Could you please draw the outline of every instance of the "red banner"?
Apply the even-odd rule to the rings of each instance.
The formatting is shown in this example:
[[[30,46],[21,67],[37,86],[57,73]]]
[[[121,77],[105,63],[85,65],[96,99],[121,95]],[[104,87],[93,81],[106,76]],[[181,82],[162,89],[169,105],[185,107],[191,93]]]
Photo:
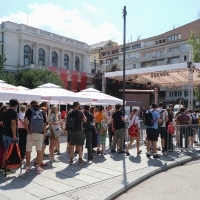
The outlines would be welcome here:
[[[71,71],[71,91],[76,92],[77,92],[78,86],[78,72],[76,71]]]
[[[83,72],[80,72],[81,76],[81,79],[80,90],[82,90],[86,89],[87,83],[87,73]]]
[[[48,69],[50,71],[56,74],[57,74],[57,69],[54,67],[49,66]]]
[[[63,83],[64,89],[67,89],[68,85],[68,70],[64,69],[61,69],[60,67],[60,77]]]

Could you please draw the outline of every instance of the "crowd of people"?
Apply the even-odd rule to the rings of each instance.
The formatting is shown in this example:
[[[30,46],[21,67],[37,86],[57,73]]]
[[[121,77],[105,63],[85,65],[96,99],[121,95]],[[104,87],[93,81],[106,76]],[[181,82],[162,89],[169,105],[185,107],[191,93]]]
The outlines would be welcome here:
[[[114,106],[109,105],[105,107],[101,105],[95,106],[86,105],[82,108],[79,102],[74,102],[72,106],[68,108],[66,119],[61,119],[61,113],[58,105],[54,105],[50,108],[47,102],[38,103],[37,101],[33,101],[29,104],[25,105],[19,105],[17,99],[11,99],[8,105],[3,105],[0,110],[0,154],[3,154],[3,158],[0,160],[1,170],[5,170],[9,173],[13,173],[12,169],[6,168],[6,153],[11,143],[16,142],[19,146],[22,163],[26,164],[26,172],[31,171],[31,157],[32,147],[36,146],[37,155],[33,163],[37,168],[37,172],[41,173],[48,164],[43,162],[43,158],[46,156],[45,152],[46,146],[49,146],[50,163],[59,161],[54,157],[55,153],[60,154],[60,147],[59,136],[63,134],[67,134],[67,145],[66,149],[69,153],[70,158],[69,163],[71,166],[74,162],[74,153],[79,154],[78,164],[83,166],[86,162],[83,158],[83,149],[84,143],[87,150],[88,161],[95,160],[95,153],[103,156],[107,154],[106,147],[106,143],[107,133],[109,136],[109,144],[111,153],[118,153],[130,156],[130,149],[135,139],[136,145],[137,155],[141,154],[140,143],[141,139],[140,137],[141,121],[138,115],[138,110],[134,108],[127,119],[122,111],[122,107],[119,103]],[[174,117],[172,105],[165,109],[163,103],[152,104],[150,110],[146,111],[143,109],[142,113],[143,119],[146,129],[146,142],[147,150],[146,155],[149,159],[153,155],[154,160],[159,158],[157,144],[160,135],[161,141],[162,153],[173,150],[173,141],[172,136],[174,132],[174,124],[184,126],[179,129],[176,140],[179,147],[183,148],[183,136],[185,139],[185,148],[192,148],[195,142],[196,133],[200,134],[199,128],[191,128],[194,123],[199,124],[199,110],[195,110],[195,114],[190,110],[186,111],[184,107],[181,107],[179,112]],[[125,122],[128,122],[128,132],[130,140],[127,145],[124,151]]]

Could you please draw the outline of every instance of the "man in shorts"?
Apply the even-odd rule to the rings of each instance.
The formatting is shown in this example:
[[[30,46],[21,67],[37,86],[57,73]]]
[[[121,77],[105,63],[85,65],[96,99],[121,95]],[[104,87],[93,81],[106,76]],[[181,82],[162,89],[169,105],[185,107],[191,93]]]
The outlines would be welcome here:
[[[38,164],[37,171],[39,173],[43,171],[43,170],[41,167],[43,156],[42,146],[46,136],[46,123],[47,121],[45,113],[40,111],[40,107],[37,101],[33,101],[29,104],[31,104],[31,108],[27,110],[25,114],[25,118],[24,123],[25,123],[25,127],[28,133],[27,137],[26,152],[26,172],[29,172],[31,168],[30,165],[30,161],[32,149],[33,145],[35,145],[37,153],[37,166]],[[39,112],[42,114],[43,118],[43,128],[42,126],[43,131],[41,132],[32,132],[32,130],[30,130],[35,127],[33,127],[31,128],[31,121],[32,115],[35,110],[35,112]]]
[[[146,132],[147,134],[147,152],[146,156],[149,158],[151,157],[150,150],[150,145],[153,144],[153,157],[154,159],[159,158],[160,158],[157,153],[157,149],[158,133],[158,122],[160,123],[163,121],[160,119],[160,115],[157,111],[157,105],[153,103],[151,107],[152,109],[149,111],[152,113],[153,121],[153,126],[147,126]]]
[[[79,102],[74,102],[73,105],[73,110],[69,112],[68,116],[69,115],[74,114],[75,117],[76,115],[76,120],[75,127],[74,129],[70,129],[69,131],[70,139],[70,159],[69,164],[72,165],[73,163],[74,146],[77,145],[78,147],[79,161],[79,165],[84,165],[85,163],[86,162],[82,159],[83,151],[84,140],[83,127],[83,122],[87,123],[87,119],[84,114],[80,109],[80,105]]]

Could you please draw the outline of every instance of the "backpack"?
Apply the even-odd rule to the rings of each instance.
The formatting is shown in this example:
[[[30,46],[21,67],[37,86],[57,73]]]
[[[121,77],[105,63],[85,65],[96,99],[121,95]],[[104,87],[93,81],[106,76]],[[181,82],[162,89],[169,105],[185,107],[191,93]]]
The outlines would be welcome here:
[[[15,168],[20,168],[20,175],[22,172],[22,166],[21,161],[22,161],[20,153],[20,150],[18,144],[13,142],[13,144],[12,142],[6,152],[5,165],[6,163],[5,172],[5,178],[7,174],[6,173],[6,168],[12,169]]]
[[[153,111],[152,112],[149,110],[145,112],[144,119],[144,123],[146,126],[150,126],[150,127],[154,125],[155,121],[154,122],[152,113]]]
[[[164,111],[165,112],[164,108],[160,113],[158,112],[160,115],[160,119],[163,121],[159,122],[158,123],[158,127],[162,127],[164,123],[163,116]]]
[[[193,124],[197,125],[198,123],[198,118],[197,114],[191,114],[192,120],[192,124]]]
[[[42,115],[41,111],[37,110],[39,111],[35,111],[35,110],[31,108],[30,111],[31,109],[32,113],[30,120],[30,127],[31,133],[42,133],[44,130],[44,122],[43,113]]]
[[[67,129],[69,129],[74,130],[78,125],[78,110],[76,111],[71,111],[67,116],[66,130]]]

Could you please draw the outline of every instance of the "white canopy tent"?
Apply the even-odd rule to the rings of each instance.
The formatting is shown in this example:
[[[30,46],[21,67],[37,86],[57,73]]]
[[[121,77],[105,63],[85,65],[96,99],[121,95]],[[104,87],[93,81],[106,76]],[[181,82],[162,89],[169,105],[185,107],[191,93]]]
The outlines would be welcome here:
[[[90,98],[91,100],[91,104],[96,105],[100,105],[100,104],[104,105],[108,105],[109,104],[114,105],[118,103],[122,104],[123,102],[122,100],[117,98],[103,93],[97,90],[96,91],[98,92],[87,91],[83,91],[76,93],[79,94],[81,96]]]
[[[30,90],[30,89],[22,86],[18,86],[16,87],[20,90]]]
[[[91,99],[87,97],[81,96],[76,93],[64,89],[60,86],[49,83],[42,85],[37,87],[37,88],[31,90],[34,94],[38,94],[41,95],[40,101],[47,101],[51,103],[57,103],[62,104],[71,103],[75,101],[84,102],[90,103]]]
[[[125,80],[128,82],[132,82],[136,83],[145,84],[151,83],[151,85],[160,86],[175,86],[188,85],[189,94],[193,94],[193,85],[196,86],[194,85],[200,84],[200,63],[194,63],[189,69],[186,62],[183,63],[175,64],[158,66],[145,68],[140,68],[136,69],[128,70],[125,71]],[[118,80],[123,81],[123,71],[117,71],[115,72],[111,72],[105,73],[105,77]],[[189,102],[191,105],[191,100],[190,98]],[[194,95],[190,95],[192,96],[191,99]]]
[[[19,89],[18,87],[8,84],[4,82],[0,82],[0,101],[7,101],[13,98],[15,98],[19,100],[17,101],[23,102],[27,101],[36,100],[40,98],[40,95],[38,94],[34,94],[28,91]]]
[[[80,91],[83,92],[95,92],[100,93],[102,92],[93,88],[88,88]]]

